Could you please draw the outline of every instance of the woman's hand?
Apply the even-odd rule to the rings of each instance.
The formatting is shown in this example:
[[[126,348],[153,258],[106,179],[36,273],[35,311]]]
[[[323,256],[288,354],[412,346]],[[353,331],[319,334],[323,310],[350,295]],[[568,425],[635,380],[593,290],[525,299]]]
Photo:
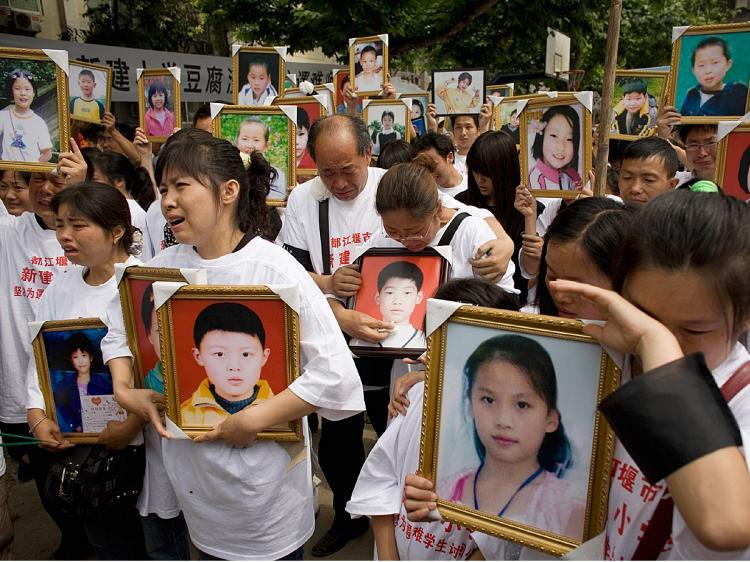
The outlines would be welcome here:
[[[492,116],[493,112],[493,105],[489,97],[487,97],[485,103],[481,105],[479,116],[479,130],[480,134],[489,130]]]
[[[385,81],[382,86],[381,97],[383,99],[396,99],[396,87],[391,83],[391,74],[386,74]]]
[[[437,113],[437,106],[433,103],[428,103],[426,111],[427,128],[429,132],[437,132],[438,128]]]
[[[147,158],[151,161],[152,153],[152,143],[149,141],[145,132],[142,128],[139,127],[135,129],[135,134],[133,142],[140,156],[142,161]]]
[[[506,245],[504,240],[495,239],[488,242],[479,247],[474,257],[470,260],[474,273],[490,283],[495,283],[501,279],[506,273],[510,259],[505,252]]]
[[[518,185],[515,190],[515,194],[514,207],[519,213],[525,217],[532,217],[536,218],[536,203],[535,199],[526,186],[522,185]]]
[[[127,447],[129,444],[143,428],[145,424],[143,419],[135,415],[129,415],[125,421],[109,421],[106,427],[99,435],[97,443],[104,445],[107,449],[114,450],[121,450]]]
[[[139,416],[146,422],[151,422],[158,434],[163,437],[170,438],[171,436],[165,427],[163,418],[166,407],[166,399],[164,395],[154,391],[145,389],[121,388],[115,387],[115,399],[125,410]]]
[[[65,179],[66,186],[82,182],[86,180],[88,167],[78,146],[74,139],[70,137],[70,151],[66,152],[60,153],[58,162],[56,168],[57,173]]]
[[[657,115],[657,135],[666,140],[671,140],[671,137],[673,129],[680,124],[681,115],[675,106],[663,106],[659,108]]]
[[[114,115],[110,112],[105,112],[105,113],[102,119],[101,124],[105,129],[105,130],[110,131],[115,128],[116,120]]]
[[[246,409],[231,415],[217,425],[210,431],[195,438],[194,443],[200,443],[221,440],[235,448],[245,448],[253,445],[256,439],[257,432],[250,428],[249,417],[251,414],[252,406]]]
[[[407,397],[408,391],[416,384],[425,380],[425,375],[424,371],[413,371],[405,374],[394,381],[392,393],[388,408],[389,417],[392,418],[400,414],[405,416],[410,402]]]
[[[63,437],[58,425],[53,421],[45,416],[44,411],[37,409],[28,410],[27,417],[29,426],[33,428],[33,437],[40,441],[39,446],[44,449],[51,452],[58,452],[70,448],[74,446]]]
[[[522,244],[521,251],[533,260],[541,260],[541,256],[544,243],[544,239],[536,234],[532,234],[522,233]]]
[[[431,521],[430,512],[437,508],[437,496],[434,491],[434,485],[431,481],[416,474],[408,474],[405,479],[404,496],[403,504],[407,512],[407,516],[410,521],[417,522]]]
[[[338,297],[348,297],[356,295],[362,282],[358,264],[353,264],[340,267],[334,272],[330,279],[332,293]]]

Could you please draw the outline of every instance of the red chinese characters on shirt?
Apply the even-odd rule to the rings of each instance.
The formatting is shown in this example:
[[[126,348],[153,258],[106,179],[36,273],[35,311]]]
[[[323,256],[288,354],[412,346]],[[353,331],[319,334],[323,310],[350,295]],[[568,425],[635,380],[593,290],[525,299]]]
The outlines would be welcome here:
[[[357,246],[368,242],[372,238],[372,233],[368,232],[356,232],[349,235],[332,237],[330,239],[330,246],[331,250],[329,267],[332,269],[339,266],[348,265],[351,263],[351,250],[350,246]]]
[[[32,256],[29,261],[29,266],[24,266],[19,270],[18,283],[13,286],[12,293],[14,297],[24,298],[28,300],[36,300],[41,299],[45,289],[51,282],[55,272],[55,268],[68,266],[68,259],[64,256],[46,257],[36,256]]]
[[[464,541],[454,542],[444,538],[438,539],[435,534],[425,531],[423,527],[411,524],[404,515],[399,516],[394,516],[394,523],[395,531],[403,534],[403,538],[421,544],[425,549],[433,551],[440,554],[447,554],[455,560],[463,560],[467,554],[467,545]],[[457,532],[463,530],[460,525],[448,522],[445,522],[444,533],[450,533],[454,527]]]

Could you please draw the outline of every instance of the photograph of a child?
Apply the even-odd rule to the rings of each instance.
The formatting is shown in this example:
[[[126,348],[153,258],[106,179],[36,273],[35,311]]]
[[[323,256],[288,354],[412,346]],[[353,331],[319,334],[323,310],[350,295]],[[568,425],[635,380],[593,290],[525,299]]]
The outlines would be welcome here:
[[[411,123],[413,125],[417,135],[424,135],[427,131],[427,118],[426,114],[428,102],[428,95],[416,95],[412,94],[411,96],[412,102],[410,114]]]
[[[296,160],[290,159],[296,157],[296,135],[290,139],[290,132],[293,124],[281,110],[268,108],[266,111],[273,113],[260,113],[256,114],[247,112],[235,113],[230,110],[223,110],[217,117],[219,121],[219,137],[229,141],[246,155],[258,150],[271,164],[275,173],[267,200],[284,200],[287,193],[287,188],[292,178],[290,171],[296,165]]]
[[[432,87],[433,91],[433,99],[436,106],[438,115],[478,114],[485,99],[485,71],[480,69],[466,69],[464,70],[433,71]]]
[[[320,103],[316,101],[312,103],[305,103],[297,104],[296,148],[296,163],[297,173],[308,174],[316,172],[316,166],[308,150],[308,141],[310,128],[321,116],[321,110],[325,112]]]
[[[518,101],[510,101],[506,102],[502,102],[494,107],[495,117],[495,126],[496,130],[503,131],[510,135],[516,145],[520,145],[520,124],[519,109],[522,104]]]
[[[378,105],[371,103],[365,106],[363,113],[363,119],[367,125],[369,130],[373,148],[373,155],[379,155],[382,149],[390,142],[407,138],[406,126],[410,118],[410,109],[403,103],[397,103]]]
[[[263,106],[272,98],[280,95],[282,76],[282,63],[281,56],[274,50],[260,52],[251,50],[240,49],[238,54],[239,60],[239,70],[235,79],[239,81],[237,104],[247,106]]]
[[[253,301],[193,299],[172,300],[173,322],[171,340],[174,346],[180,421],[182,426],[205,428],[213,427],[229,415],[237,412],[253,404],[258,404],[287,388],[285,363],[284,324],[278,320],[285,317],[283,301]]]
[[[719,151],[724,153],[722,157],[717,154],[717,160],[723,160],[722,177],[717,178],[725,193],[744,201],[750,201],[750,129],[745,127],[738,130],[731,131],[721,142]]]
[[[684,117],[698,116],[713,117],[742,116],[748,111],[748,84],[750,80],[750,51],[747,47],[750,43],[750,30],[719,33],[701,33],[698,27],[695,32],[688,30],[675,44],[675,48],[679,48],[679,61],[672,66],[676,74],[675,79],[674,104]]]
[[[128,283],[130,299],[130,308],[133,313],[133,325],[136,333],[130,335],[136,342],[135,350],[131,347],[133,353],[137,355],[134,367],[137,375],[143,382],[144,387],[164,394],[164,380],[160,354],[161,354],[158,326],[157,313],[154,303],[153,286],[152,280],[126,278],[123,282]]]
[[[59,104],[57,89],[57,65],[51,60],[29,60],[0,58],[0,76],[3,82],[3,87],[0,93],[0,134],[2,138],[0,160],[14,162],[31,162],[56,163],[61,144]]]
[[[662,97],[667,75],[658,77],[626,75],[616,77],[613,107],[612,134],[634,138],[655,135],[657,113]]]
[[[486,87],[487,95],[490,96],[508,97],[513,96],[514,90],[514,83],[509,83],[507,84],[489,85]]]
[[[582,187],[583,169],[583,155],[585,136],[583,132],[583,106],[577,102],[568,104],[556,104],[549,107],[531,109],[528,105],[523,113],[527,130],[526,146],[528,166],[525,175],[528,179],[528,188],[534,190],[575,190]]]
[[[145,103],[145,112],[143,117],[147,136],[165,138],[171,136],[177,125],[175,117],[175,88],[179,88],[179,84],[171,73],[167,72],[161,76],[145,76],[143,80],[143,91]]]
[[[108,420],[125,420],[125,413],[114,400],[111,375],[102,360],[100,344],[107,331],[105,327],[99,328],[42,332],[48,364],[49,380],[55,407],[55,414],[58,425],[62,433],[98,433],[105,428]]]
[[[100,123],[109,107],[110,103],[109,96],[111,80],[111,69],[107,67],[98,68],[88,65],[84,66],[76,62],[70,62],[69,70],[70,119],[95,123]]]
[[[491,515],[580,541],[583,537],[596,417],[597,395],[602,351],[599,345],[450,322],[448,326],[439,428],[439,445],[436,478],[438,496],[442,499]]]
[[[367,38],[356,39],[350,48],[350,72],[354,72],[354,91],[359,95],[367,93],[376,94],[380,92],[385,81],[385,75],[387,71],[387,54],[384,43],[381,39]]]

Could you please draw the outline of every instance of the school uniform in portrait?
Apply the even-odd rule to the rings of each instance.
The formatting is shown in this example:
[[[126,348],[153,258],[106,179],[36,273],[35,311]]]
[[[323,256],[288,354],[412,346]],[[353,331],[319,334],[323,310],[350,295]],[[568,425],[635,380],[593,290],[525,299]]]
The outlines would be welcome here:
[[[87,430],[83,427],[81,397],[81,390],[77,384],[77,371],[64,371],[51,374],[54,400],[58,426],[62,432],[81,432]],[[92,373],[85,390],[85,395],[92,396],[113,395],[111,376],[105,374]]]
[[[213,386],[206,377],[200,383],[189,399],[183,402],[180,407],[181,420],[183,425],[213,427],[225,419],[231,414],[220,404]],[[257,405],[274,396],[272,391],[267,381],[260,379],[257,383],[251,404]]]
[[[692,87],[688,92],[680,110],[681,114],[685,116],[740,116],[744,115],[747,101],[748,87],[744,84],[736,82],[728,82],[722,90],[708,94],[704,93],[699,86]]]
[[[650,134],[656,125],[657,109],[657,104],[656,99],[648,93],[646,101],[635,115],[630,116],[622,101],[614,107],[615,118],[613,122],[613,131],[620,134],[637,135],[645,136]]]
[[[93,99],[87,100],[79,96],[71,97],[70,106],[70,118],[73,119],[79,118],[88,121],[96,122],[101,121],[104,116],[105,110],[104,104],[99,99]]]
[[[241,89],[238,95],[238,105],[249,106],[262,106],[266,105],[266,101],[271,98],[279,96],[277,90],[273,84],[269,84],[261,93],[260,97],[256,100],[253,93],[252,86],[246,83]]]
[[[303,417],[303,441],[290,443],[259,441],[247,449],[235,449],[221,441],[200,445],[184,439],[162,440],[161,447],[165,472],[188,524],[192,541],[201,551],[223,559],[277,559],[299,548],[312,536],[315,524],[314,517],[309,434]],[[202,259],[190,245],[178,245],[168,248],[145,265],[152,267],[186,267],[206,270],[208,283],[213,285],[266,284],[299,285],[301,375],[287,388],[301,399],[316,406],[320,415],[328,419],[342,419],[364,410],[362,388],[349,350],[326,300],[309,275],[284,249],[257,236],[239,251],[214,259]],[[131,356],[118,297],[110,302],[107,315],[108,333],[102,342],[104,360]]]

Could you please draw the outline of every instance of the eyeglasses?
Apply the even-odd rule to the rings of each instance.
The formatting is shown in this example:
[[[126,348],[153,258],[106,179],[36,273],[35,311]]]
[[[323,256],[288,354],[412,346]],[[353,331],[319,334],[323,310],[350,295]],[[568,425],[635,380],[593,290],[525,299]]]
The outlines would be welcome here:
[[[385,237],[399,242],[420,241],[424,240],[430,233],[433,221],[435,216],[431,217],[429,222],[420,234],[416,234],[404,237],[396,236],[390,234],[384,230]]]
[[[715,150],[717,146],[719,141],[714,140],[703,143],[690,143],[686,144],[686,150],[695,152],[703,149],[707,151],[711,151]]]

